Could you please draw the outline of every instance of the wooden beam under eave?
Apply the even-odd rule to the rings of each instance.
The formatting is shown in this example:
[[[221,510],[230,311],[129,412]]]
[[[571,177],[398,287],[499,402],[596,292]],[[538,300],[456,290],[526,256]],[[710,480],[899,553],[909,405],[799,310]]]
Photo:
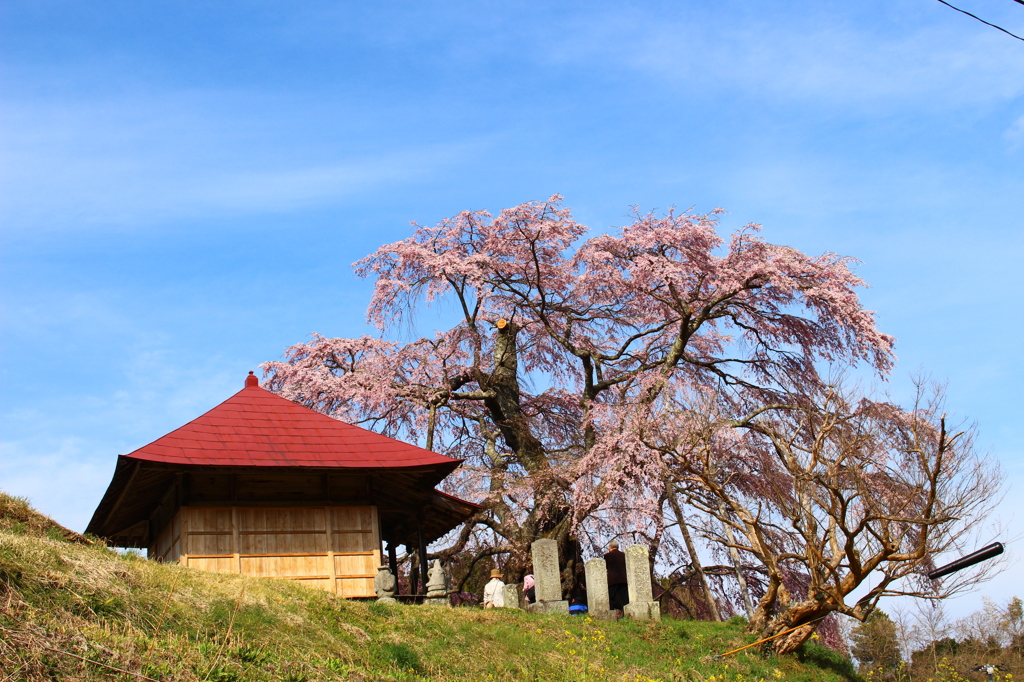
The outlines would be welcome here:
[[[114,513],[121,504],[131,487],[139,471],[141,465],[141,461],[135,460],[133,469],[127,481],[124,485],[108,512],[104,517],[102,524],[97,524],[101,527],[104,527],[108,524]]]

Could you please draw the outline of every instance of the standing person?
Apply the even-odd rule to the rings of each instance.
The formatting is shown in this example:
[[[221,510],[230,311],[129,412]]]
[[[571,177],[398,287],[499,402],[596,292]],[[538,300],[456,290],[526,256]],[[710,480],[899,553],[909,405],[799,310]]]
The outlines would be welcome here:
[[[619,542],[613,539],[609,544],[609,552],[604,555],[606,564],[609,593],[609,608],[617,613],[621,618],[623,608],[629,602],[625,554],[619,550]]]
[[[500,608],[504,607],[504,588],[503,575],[499,569],[492,569],[490,575],[490,579],[485,587],[483,597],[483,606],[485,609],[494,608]]]

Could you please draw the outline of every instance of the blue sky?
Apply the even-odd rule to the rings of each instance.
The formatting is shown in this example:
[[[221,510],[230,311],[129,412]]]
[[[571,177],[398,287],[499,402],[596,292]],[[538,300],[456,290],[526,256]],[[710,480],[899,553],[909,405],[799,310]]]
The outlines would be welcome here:
[[[199,415],[239,389],[247,372],[315,331],[336,337],[363,334],[369,285],[353,276],[349,265],[381,244],[408,236],[410,220],[428,224],[464,209],[498,209],[561,192],[578,219],[599,231],[622,223],[629,208],[726,208],[725,229],[762,222],[765,238],[813,253],[832,251],[861,259],[859,274],[873,286],[863,294],[883,330],[896,336],[900,364],[887,387],[900,398],[908,394],[907,374],[922,369],[949,383],[950,408],[980,425],[982,447],[1003,461],[1012,491],[999,510],[1002,522],[1019,528],[1024,520],[1021,409],[1020,262],[1024,249],[1024,44],[931,0],[850,3],[792,2],[383,3],[6,2],[1,7],[0,200],[0,370],[6,389],[0,403],[0,485],[74,528],[83,529],[112,472],[115,459]],[[962,0],[961,6],[1024,36],[1024,7],[1009,0]],[[1017,563],[993,583],[951,605],[955,611],[978,608],[982,594],[1007,599],[1024,573]]]

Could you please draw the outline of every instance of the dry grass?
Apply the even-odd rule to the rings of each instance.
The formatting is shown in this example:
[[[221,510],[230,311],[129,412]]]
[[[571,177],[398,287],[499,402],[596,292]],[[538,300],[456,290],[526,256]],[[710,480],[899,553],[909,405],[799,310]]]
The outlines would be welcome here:
[[[51,519],[35,511],[30,505],[27,499],[10,495],[0,492],[0,531],[6,531],[16,534],[28,534],[84,544],[96,544],[97,541],[86,537],[62,526]]]
[[[590,622],[585,619],[535,615],[517,611],[401,606],[349,601],[290,582],[210,574],[118,554],[95,544],[67,541],[43,522],[26,520],[24,526],[0,525],[0,680],[173,680],[183,682],[370,680],[745,680],[852,680],[842,661],[814,648],[808,653],[822,658],[817,665],[795,659],[766,659],[754,654],[737,656],[727,663],[709,661],[710,656],[750,640],[740,625],[669,621],[659,624]],[[12,505],[0,492],[0,505]]]

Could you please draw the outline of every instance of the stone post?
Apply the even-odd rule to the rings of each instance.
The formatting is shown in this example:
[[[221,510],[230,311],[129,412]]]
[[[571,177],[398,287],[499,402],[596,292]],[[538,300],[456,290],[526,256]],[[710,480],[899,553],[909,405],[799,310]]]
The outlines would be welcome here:
[[[624,615],[634,620],[660,620],[660,603],[653,599],[651,571],[649,557],[649,547],[641,545],[634,545],[625,549],[628,586],[629,602],[624,609]]]
[[[586,561],[585,568],[588,608],[588,615],[594,619],[603,620],[614,620],[615,614],[610,610],[609,591],[607,576],[607,565],[603,558],[599,557]]]
[[[522,584],[506,584],[503,589],[504,608],[521,609],[521,596]]]
[[[381,565],[374,579],[374,589],[378,599],[376,601],[386,603],[397,603],[394,597],[397,586],[397,582],[394,575],[390,571],[388,565]]]
[[[446,576],[439,560],[435,560],[433,565],[428,574],[428,582],[426,588],[426,596],[424,604],[445,606],[449,605]]]
[[[534,570],[536,598],[536,603],[531,605],[531,611],[543,613],[569,613],[568,601],[562,600],[562,595],[557,542],[552,539],[541,539],[532,543],[532,554]]]

